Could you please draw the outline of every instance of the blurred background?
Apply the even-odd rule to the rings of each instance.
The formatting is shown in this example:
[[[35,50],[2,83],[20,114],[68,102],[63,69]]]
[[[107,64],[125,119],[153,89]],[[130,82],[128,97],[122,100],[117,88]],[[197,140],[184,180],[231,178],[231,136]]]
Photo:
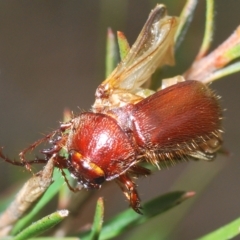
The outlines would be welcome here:
[[[63,115],[63,109],[68,108],[77,114],[82,109],[88,110],[94,102],[94,94],[97,86],[105,79],[105,44],[107,27],[111,27],[115,33],[118,30],[123,31],[132,45],[146,20],[151,9],[156,5],[157,1],[153,0],[146,1],[130,0],[68,1],[64,0],[40,1],[13,1],[0,1],[0,143],[8,157],[17,158],[19,152],[44,134],[58,127]],[[129,232],[124,238],[153,239],[174,239],[181,240],[194,239],[215,229],[240,216],[240,191],[239,187],[240,177],[240,107],[240,86],[239,73],[214,82],[211,87],[222,97],[221,103],[224,109],[228,109],[224,113],[224,142],[226,149],[230,152],[229,156],[219,156],[213,163],[193,162],[180,164],[172,168],[154,172],[152,176],[138,180],[139,192],[143,202],[172,190],[179,190],[196,191],[196,196],[151,222],[146,227]],[[183,73],[189,66],[197,53],[203,35],[205,11],[205,1],[199,1],[193,21],[184,41],[177,53],[176,59],[177,67],[172,68],[172,76]],[[216,0],[216,20],[213,49],[226,39],[240,23],[239,13],[240,1],[232,0],[224,1]],[[97,196],[104,196],[106,212],[105,220],[127,208],[128,204],[117,185],[113,183],[105,186],[97,192]],[[0,189],[2,194],[6,193],[8,187],[19,183],[19,179],[27,179],[31,175],[24,170],[0,161]],[[179,16],[185,0],[160,0],[167,5],[169,14]],[[95,207],[95,200],[82,214],[77,224],[82,225],[92,221],[93,214]]]

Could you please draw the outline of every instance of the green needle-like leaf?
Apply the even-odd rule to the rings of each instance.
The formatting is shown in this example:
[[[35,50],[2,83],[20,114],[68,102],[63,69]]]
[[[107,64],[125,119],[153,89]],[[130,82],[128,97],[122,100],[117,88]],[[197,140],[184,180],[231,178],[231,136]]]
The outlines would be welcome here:
[[[65,218],[67,217],[69,213],[68,210],[61,210],[47,216],[36,222],[32,224],[21,232],[16,236],[12,239],[15,240],[25,240],[30,238],[41,234],[47,230],[51,228],[60,222]]]
[[[104,205],[103,198],[99,198],[97,202],[95,214],[91,232],[89,240],[98,240],[102,227],[104,215]]]
[[[113,71],[116,66],[118,57],[117,51],[116,40],[115,42],[115,37],[111,29],[112,28],[109,28],[107,34],[106,54],[106,69],[105,76],[108,77],[112,71]]]
[[[226,58],[227,58],[227,60],[225,60],[229,62],[235,59],[240,57],[240,41],[239,39],[239,43],[235,45],[227,51],[226,52],[223,57]]]
[[[240,234],[239,227],[240,229],[240,218],[238,218],[230,223],[212,232],[198,239],[199,240],[222,240],[231,239]]]
[[[157,215],[162,213],[175,206],[194,195],[194,193],[190,192],[189,193],[181,191],[177,191],[163,195],[150,201],[143,205],[143,215],[136,214],[131,208],[119,214],[104,224],[102,230],[100,237],[101,240],[110,239],[114,238],[114,237],[118,236],[127,230],[145,222],[149,219]],[[80,237],[83,240],[89,239],[88,237],[90,232],[86,232],[85,234],[81,234]]]
[[[207,79],[206,77],[206,82],[211,82],[218,79],[223,78],[225,76],[227,76],[240,71],[240,61],[237,62],[232,64],[211,74],[210,74]]]
[[[120,55],[121,60],[123,60],[126,56],[128,53],[130,49],[130,47],[126,37],[125,37],[124,33],[119,31],[118,33],[117,31],[117,37],[119,49]]]
[[[32,238],[29,240],[57,240],[55,239],[60,240],[80,240],[80,238],[76,237],[65,237],[61,238],[57,237],[59,238],[53,237],[40,237],[38,238],[37,236],[36,238]],[[10,239],[5,239],[8,240],[12,240]],[[3,238],[2,240],[4,240]]]
[[[194,13],[198,0],[188,0],[185,5],[181,13],[179,20],[180,21],[178,27],[177,31],[175,35],[175,49],[177,49],[180,45],[183,40],[185,35],[192,20]]]

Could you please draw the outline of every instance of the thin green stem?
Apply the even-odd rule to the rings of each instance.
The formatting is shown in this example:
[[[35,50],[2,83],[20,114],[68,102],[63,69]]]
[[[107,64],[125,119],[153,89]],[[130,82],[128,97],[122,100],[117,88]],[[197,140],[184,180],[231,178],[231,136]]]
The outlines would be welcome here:
[[[206,0],[206,16],[205,29],[203,41],[201,47],[197,56],[196,59],[199,59],[206,55],[211,45],[212,39],[213,39],[214,23],[214,0]]]

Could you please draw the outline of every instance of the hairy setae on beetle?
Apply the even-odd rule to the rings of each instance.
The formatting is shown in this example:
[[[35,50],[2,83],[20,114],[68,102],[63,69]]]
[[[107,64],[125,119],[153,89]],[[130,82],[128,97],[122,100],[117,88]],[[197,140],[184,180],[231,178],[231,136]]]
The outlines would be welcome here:
[[[178,23],[178,19],[167,15],[165,5],[157,5],[150,15],[139,36],[127,55],[110,75],[97,89],[95,95],[96,99],[90,111],[81,113],[66,123],[62,123],[59,128],[33,144],[20,153],[20,163],[7,158],[1,151],[1,158],[12,164],[24,166],[30,171],[32,163],[43,163],[53,158],[56,167],[61,170],[68,169],[73,177],[77,180],[79,187],[75,188],[71,187],[64,175],[66,181],[70,189],[74,191],[82,188],[91,189],[98,189],[106,181],[115,180],[129,201],[131,207],[140,214],[140,200],[133,177],[150,175],[150,171],[141,164],[145,162],[149,162],[158,166],[166,165],[170,162],[179,162],[183,160],[212,160],[221,145],[221,109],[218,102],[218,97],[205,85],[199,81],[186,79],[179,76],[173,78],[163,87],[151,95],[146,95],[141,87],[150,77],[157,68],[165,64],[174,64],[173,55],[174,37]],[[25,158],[25,154],[47,140],[52,144],[51,148],[42,150],[43,158],[30,161]],[[67,154],[61,154],[63,149]]]

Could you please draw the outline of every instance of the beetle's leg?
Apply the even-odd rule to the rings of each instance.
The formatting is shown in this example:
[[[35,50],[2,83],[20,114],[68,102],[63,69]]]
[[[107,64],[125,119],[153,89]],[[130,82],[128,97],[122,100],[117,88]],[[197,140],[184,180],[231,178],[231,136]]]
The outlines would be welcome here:
[[[54,135],[58,133],[62,133],[71,127],[72,123],[71,121],[67,123],[61,123],[60,128],[54,131],[42,138],[32,144],[28,147],[21,151],[19,155],[20,159],[20,162],[13,160],[10,159],[4,155],[1,148],[0,149],[0,158],[1,158],[5,161],[13,165],[25,167],[28,171],[32,172],[31,168],[31,164],[40,163],[46,163],[48,160],[53,154],[58,152],[66,141],[66,138],[65,138],[61,136],[60,138],[53,142],[53,148],[43,150],[42,153],[46,155],[46,159],[40,159],[36,158],[35,160],[28,161],[25,157],[26,153],[33,150],[34,149],[39,145],[44,142],[49,141]]]
[[[31,171],[31,167],[29,161],[26,160],[25,156],[27,152],[31,151],[37,147],[39,145],[44,142],[48,141],[57,133],[62,133],[71,127],[72,123],[71,121],[67,123],[62,123],[60,126],[60,128],[52,132],[41,139],[35,142],[27,148],[20,152],[19,156],[21,161],[26,168],[27,170]],[[56,145],[53,148],[51,154],[50,151],[47,153],[45,154],[48,155],[55,153],[60,150],[60,143],[58,146],[55,142]],[[64,140],[66,139],[62,140],[61,139],[57,141],[60,142],[66,141]],[[44,151],[43,152],[44,154]]]
[[[147,176],[151,174],[151,171],[148,169],[139,165],[133,165],[128,171],[128,173],[137,177],[143,176]]]
[[[62,168],[59,168],[59,170],[60,170],[65,182],[67,185],[69,189],[70,190],[75,193],[81,190],[82,188],[81,187],[77,187],[75,188],[71,186],[69,182],[65,173]]]
[[[59,152],[62,147],[61,145],[54,145],[54,146],[48,149],[44,149],[40,152],[48,156],[50,155],[50,156],[54,154],[55,153]]]
[[[1,158],[5,161],[13,165],[20,166],[26,167],[24,166],[26,166],[26,162],[21,162],[9,159],[8,157],[3,154],[2,149],[1,147],[0,149],[0,158]],[[35,160],[27,161],[27,164],[32,165],[30,164],[42,163],[46,163],[47,160],[43,159],[40,159],[36,158]]]
[[[140,203],[140,199],[137,192],[136,185],[129,176],[126,175],[128,174],[122,174],[124,175],[120,175],[117,179],[117,182],[120,187],[122,190],[127,199],[129,200],[130,204],[130,205],[133,209],[135,211],[140,214],[142,214],[141,210],[140,212],[141,207]]]
[[[22,163],[26,168],[28,170],[32,172],[31,169],[31,167],[29,161],[26,160],[25,156],[27,152],[31,151],[36,148],[36,147],[42,143],[47,141],[53,137],[58,131],[59,133],[59,130],[56,130],[54,131],[42,138],[32,144],[27,148],[26,148],[22,151],[21,151],[19,155],[20,159],[20,160]]]
[[[57,153],[61,150],[63,146],[65,146],[67,139],[66,135],[61,135],[63,136],[58,136],[58,138],[53,140],[51,140],[51,144],[54,145],[50,148],[48,149],[44,149],[40,152],[42,153],[49,157],[56,153]]]

